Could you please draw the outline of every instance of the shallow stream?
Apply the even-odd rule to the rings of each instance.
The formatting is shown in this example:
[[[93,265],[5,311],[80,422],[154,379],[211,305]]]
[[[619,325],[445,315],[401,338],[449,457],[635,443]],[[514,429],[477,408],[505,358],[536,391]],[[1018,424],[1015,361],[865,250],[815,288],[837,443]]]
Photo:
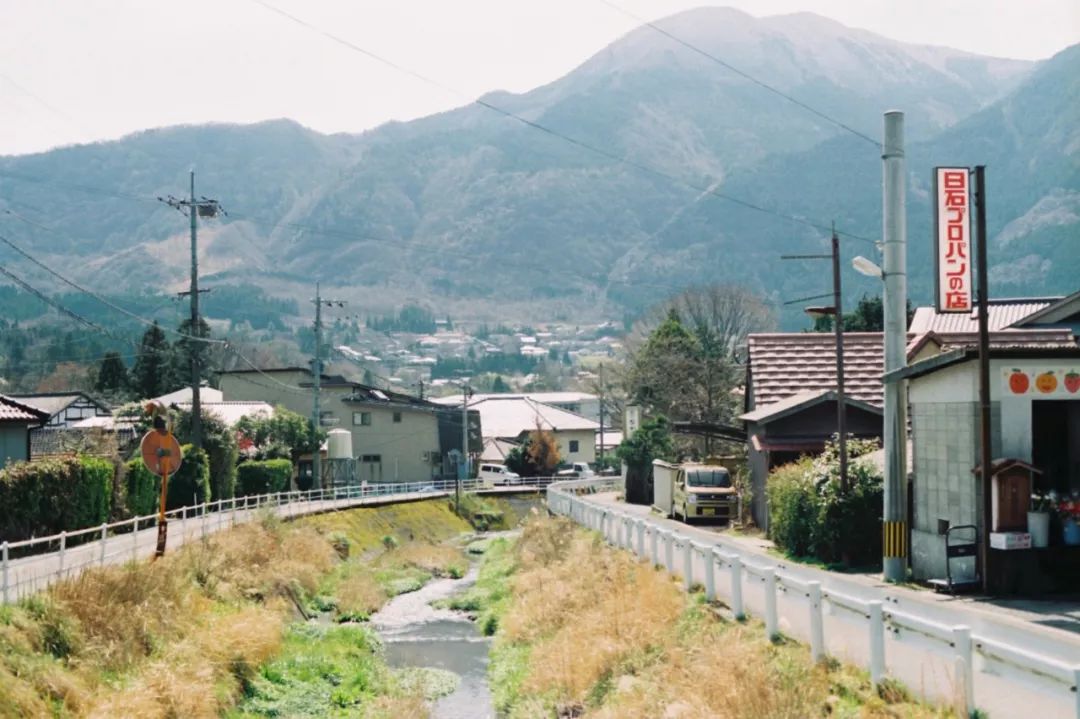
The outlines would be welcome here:
[[[474,623],[465,615],[459,612],[431,607],[432,603],[464,591],[476,581],[477,571],[475,564],[462,579],[434,579],[419,590],[394,597],[378,612],[371,617],[371,624],[384,640],[387,662],[393,667],[431,667],[451,671],[460,677],[459,686],[453,693],[432,703],[432,719],[492,719],[496,716],[487,682],[489,639],[480,635]]]

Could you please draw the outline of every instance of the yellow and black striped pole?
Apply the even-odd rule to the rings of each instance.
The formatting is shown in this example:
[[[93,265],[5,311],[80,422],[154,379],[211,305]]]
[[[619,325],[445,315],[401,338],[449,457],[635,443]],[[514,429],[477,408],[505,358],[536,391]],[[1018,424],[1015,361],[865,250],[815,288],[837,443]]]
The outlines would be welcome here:
[[[887,558],[896,558],[905,559],[908,555],[908,538],[906,522],[902,521],[885,521],[883,524],[883,556]]]

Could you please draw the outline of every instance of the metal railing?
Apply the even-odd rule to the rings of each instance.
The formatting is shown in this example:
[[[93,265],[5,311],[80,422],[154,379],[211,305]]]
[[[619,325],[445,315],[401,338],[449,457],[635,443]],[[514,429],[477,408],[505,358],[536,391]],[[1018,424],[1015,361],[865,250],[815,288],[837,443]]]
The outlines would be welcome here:
[[[822,570],[774,560],[720,537],[701,542],[666,526],[655,518],[633,515],[587,495],[623,489],[620,477],[565,481],[547,488],[548,509],[599,533],[611,544],[627,550],[680,578],[686,589],[700,584],[709,602],[722,598],[739,619],[751,612],[761,617],[770,638],[786,633],[808,643],[815,662],[829,654],[866,667],[875,686],[891,675],[901,680],[927,698],[952,704],[963,714],[971,716],[978,700],[996,716],[1080,716],[1080,640],[1037,629],[1033,624],[999,617],[968,605],[956,607],[898,592],[890,585],[859,584]]]
[[[58,580],[75,576],[87,568],[136,559],[152,553],[156,543],[156,530],[159,515],[153,514],[49,536],[0,543],[0,603],[8,603],[42,590]],[[442,496],[453,492],[458,484],[452,479],[405,483],[376,483],[302,491],[291,491],[235,497],[171,510],[165,514],[170,530],[170,547],[196,537],[200,538],[219,530],[255,518],[259,510],[269,508],[280,516],[292,517],[382,501],[399,501],[429,496]],[[489,487],[481,480],[469,479],[462,482],[463,491],[475,491]]]

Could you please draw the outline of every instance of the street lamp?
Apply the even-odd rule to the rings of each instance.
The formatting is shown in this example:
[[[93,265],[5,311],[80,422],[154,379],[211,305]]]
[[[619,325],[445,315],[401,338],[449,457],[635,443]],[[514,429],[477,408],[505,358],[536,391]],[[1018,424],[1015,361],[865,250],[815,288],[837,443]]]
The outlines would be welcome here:
[[[884,279],[884,273],[881,267],[872,261],[862,256],[855,256],[852,260],[852,266],[856,271],[865,276],[872,277],[879,279]]]

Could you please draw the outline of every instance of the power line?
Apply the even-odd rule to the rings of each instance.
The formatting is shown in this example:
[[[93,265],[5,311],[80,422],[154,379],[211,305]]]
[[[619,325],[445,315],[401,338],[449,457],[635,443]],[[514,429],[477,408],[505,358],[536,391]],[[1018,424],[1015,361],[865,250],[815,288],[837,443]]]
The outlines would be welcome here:
[[[720,58],[688,42],[659,26],[653,22],[639,16],[610,0],[598,0],[603,4],[639,22],[684,47],[716,63],[752,83],[788,101],[822,119],[880,148],[881,142],[835,118],[799,100],[779,89],[755,77]]]
[[[621,156],[565,134],[495,105],[481,98],[473,99],[468,95],[439,81],[394,62],[341,37],[304,20],[263,0],[250,0],[256,4],[336,43],[445,92],[449,93],[534,129],[590,152],[702,193],[708,194],[754,211],[774,216],[827,232],[833,231],[831,226],[768,208],[753,202],[724,193],[713,188],[701,186],[645,164]],[[870,242],[874,240],[850,233],[837,232],[850,238]],[[878,142],[871,140],[878,147]]]
[[[191,341],[224,345],[226,341],[199,337],[179,332],[162,326],[155,321],[147,319],[125,309],[111,302],[94,292],[74,282],[34,257],[6,237],[0,234],[0,241],[7,245],[31,262],[80,292],[89,296],[108,307],[129,317],[147,326],[157,326],[163,331]]]
[[[53,307],[63,314],[98,331],[107,334],[115,339],[120,339],[113,335],[106,329],[87,319],[41,292],[17,276],[1,264],[0,267],[0,273],[7,277],[14,282],[24,290],[32,294],[43,302]]]

